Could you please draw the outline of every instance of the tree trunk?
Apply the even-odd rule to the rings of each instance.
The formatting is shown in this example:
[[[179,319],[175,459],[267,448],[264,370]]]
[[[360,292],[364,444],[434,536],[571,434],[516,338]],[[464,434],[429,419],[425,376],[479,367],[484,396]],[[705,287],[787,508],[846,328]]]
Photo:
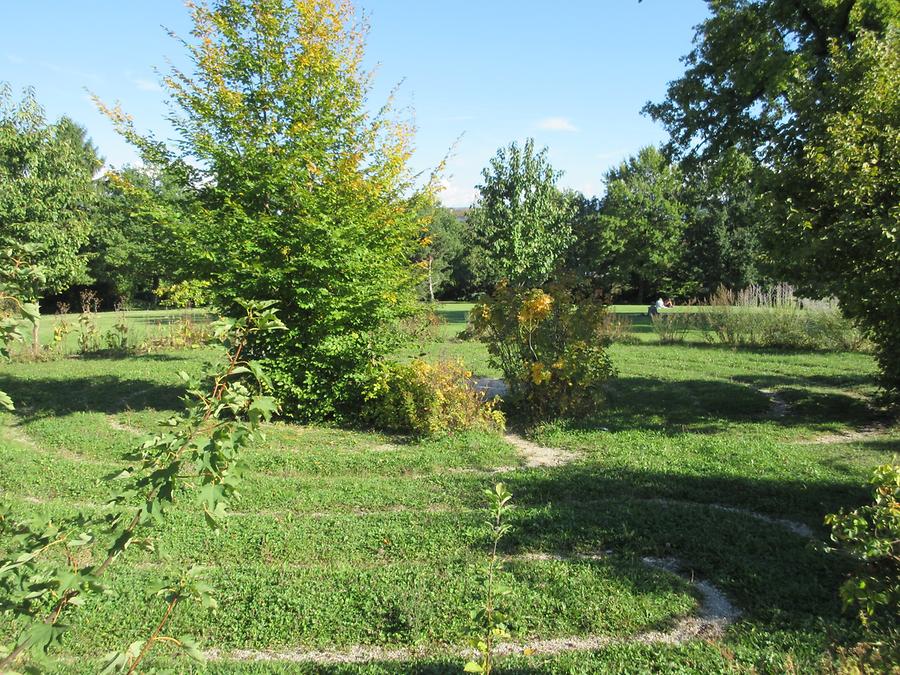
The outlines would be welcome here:
[[[433,262],[433,258],[431,255],[428,259],[428,289],[430,302],[433,303],[435,302],[435,298],[433,284],[433,276],[432,272]]]
[[[39,331],[40,325],[40,319],[39,317],[34,320],[32,331],[32,337],[33,343],[32,347],[33,353],[35,357],[39,356],[41,348]],[[39,306],[37,302],[34,303]]]

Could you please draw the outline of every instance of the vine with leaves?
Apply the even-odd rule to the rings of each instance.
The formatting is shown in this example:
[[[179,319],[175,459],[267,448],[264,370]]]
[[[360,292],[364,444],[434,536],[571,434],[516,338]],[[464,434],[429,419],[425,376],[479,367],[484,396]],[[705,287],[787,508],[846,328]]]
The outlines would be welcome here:
[[[46,518],[15,520],[8,505],[0,507],[0,536],[5,538],[0,548],[0,611],[15,616],[17,624],[25,625],[11,646],[0,645],[0,672],[7,672],[27,660],[37,667],[47,664],[49,656],[69,627],[63,621],[92,594],[103,592],[103,575],[131,546],[153,551],[152,526],[162,526],[175,500],[194,496],[208,525],[217,532],[230,504],[238,498],[245,450],[262,439],[261,424],[276,412],[276,400],[261,393],[272,384],[259,364],[242,357],[249,339],[258,334],[284,329],[272,302],[241,301],[245,313],[239,318],[223,318],[212,325],[219,344],[219,355],[199,379],[180,373],[187,386],[184,412],[161,422],[163,430],[144,440],[128,458],[130,465],[110,477],[122,487],[108,500],[112,510],[101,515],[80,514],[63,525]],[[164,611],[146,637],[106,656],[103,673],[135,672],[156,644],[169,643],[191,658],[202,661],[202,653],[192,636],[169,636],[164,632],[178,604],[193,600],[214,609],[213,589],[204,580],[203,568],[195,566],[173,577],[157,579],[147,591],[164,602]],[[80,564],[85,560],[102,560],[98,565]]]

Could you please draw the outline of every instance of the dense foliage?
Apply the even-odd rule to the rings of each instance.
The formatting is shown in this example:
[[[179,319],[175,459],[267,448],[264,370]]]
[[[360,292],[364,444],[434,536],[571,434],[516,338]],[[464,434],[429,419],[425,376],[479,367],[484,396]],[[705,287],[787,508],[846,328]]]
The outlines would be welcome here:
[[[410,364],[384,363],[378,375],[369,383],[365,395],[366,401],[362,416],[379,428],[396,432],[429,435],[473,429],[482,430],[503,430],[506,418],[472,381],[472,374],[461,362],[445,361],[432,364],[416,358]]]
[[[900,167],[900,85],[900,4],[893,0],[859,0],[796,2],[789,0],[722,0],[711,3],[711,17],[699,26],[694,49],[685,59],[686,73],[670,85],[665,102],[646,106],[652,116],[663,122],[673,137],[669,148],[688,159],[722,157],[736,148],[756,160],[756,179],[768,202],[768,247],[777,265],[776,270],[814,297],[837,296],[847,314],[857,320],[876,342],[886,388],[896,392],[900,384],[900,334],[893,319],[900,304],[897,179]]]
[[[615,373],[603,338],[606,307],[591,297],[578,297],[571,288],[560,284],[548,285],[547,290],[535,289],[524,290],[501,283],[495,291],[472,309],[471,315],[475,332],[486,345],[493,364],[501,370],[510,389],[510,397],[527,418],[538,420],[593,414],[603,402],[603,385]]]
[[[896,611],[900,604],[900,465],[895,463],[878,466],[871,480],[874,494],[873,502],[848,512],[842,511],[826,516],[826,523],[832,526],[831,539],[853,557],[858,566],[855,572],[841,587],[841,594],[846,606],[855,608],[863,624],[883,622],[888,626],[896,619]]]
[[[479,196],[477,204],[469,218],[475,244],[490,254],[479,259],[482,266],[477,273],[484,284],[490,287],[504,279],[516,287],[534,287],[545,283],[551,276],[572,240],[571,223],[572,205],[556,186],[561,175],[549,162],[546,148],[536,152],[533,139],[529,139],[520,147],[516,142],[499,149],[482,173],[483,183],[478,186]]]
[[[188,203],[191,193],[173,182],[167,173],[127,167],[117,172],[106,174],[98,183],[98,199],[93,214],[93,228],[87,250],[90,256],[89,267],[95,291],[110,305],[119,299],[129,303],[152,304],[161,290],[191,275],[181,267],[188,261],[181,255],[177,233],[181,225],[173,220],[191,213]]]
[[[678,168],[669,163],[657,148],[647,147],[607,173],[605,177],[607,189],[599,214],[596,233],[597,251],[597,265],[594,271],[605,281],[604,286],[612,289],[624,287],[636,289],[636,299],[640,304],[647,296],[648,290],[664,288],[670,294],[672,271],[684,253],[683,238],[685,227],[684,206],[681,200],[682,178]]]
[[[0,83],[0,215],[0,235],[20,245],[33,245],[32,256],[42,270],[40,284],[30,288],[24,300],[37,302],[48,292],[56,292],[88,279],[84,248],[90,232],[90,212],[95,196],[92,181],[96,158],[91,159],[80,132],[70,120],[64,119],[56,124],[48,124],[32,92],[27,90],[21,102],[14,102],[8,85]],[[36,350],[39,315],[35,315],[33,338]]]

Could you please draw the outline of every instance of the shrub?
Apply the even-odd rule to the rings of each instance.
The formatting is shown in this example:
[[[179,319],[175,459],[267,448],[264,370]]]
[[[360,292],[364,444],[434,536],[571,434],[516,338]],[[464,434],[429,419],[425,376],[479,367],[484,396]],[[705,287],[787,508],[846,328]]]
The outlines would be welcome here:
[[[598,332],[601,343],[607,345],[615,343],[618,344],[637,344],[641,341],[632,333],[633,326],[631,320],[624,316],[611,312],[605,312],[598,326]]]
[[[563,416],[590,414],[602,399],[602,385],[615,373],[606,349],[609,340],[603,330],[607,314],[604,304],[589,298],[576,299],[571,288],[561,285],[549,286],[547,291],[539,289],[523,290],[501,284],[492,296],[472,309],[473,330],[487,345],[492,364],[502,370],[512,397],[522,405],[526,416],[534,420]]]
[[[505,425],[504,416],[471,381],[471,373],[459,362],[444,361],[433,365],[417,359],[408,364],[381,362],[366,391],[366,418],[374,425],[385,430],[426,435],[470,429],[503,429]]]
[[[841,595],[846,607],[856,606],[862,624],[876,623],[880,614],[890,616],[900,604],[900,464],[895,462],[877,468],[870,482],[874,485],[874,502],[847,513],[843,511],[826,516],[825,522],[832,526],[831,538],[857,561],[857,569],[841,588]]]
[[[165,324],[158,322],[153,332],[141,342],[138,351],[145,352],[150,352],[168,349],[183,349],[203,346],[211,342],[213,338],[212,324],[205,320],[197,321],[187,312],[176,321]]]
[[[867,348],[867,343],[849,319],[844,318],[835,300],[813,301],[796,297],[791,285],[779,284],[769,289],[753,285],[741,291],[734,291],[721,287],[711,296],[698,320],[710,341],[718,341],[733,347],[748,346],[779,348],[839,350],[862,350]]]
[[[690,313],[674,313],[670,312],[665,314],[655,314],[651,316],[651,327],[657,336],[660,344],[674,344],[683,342],[688,331],[695,326],[696,322],[695,315]]]

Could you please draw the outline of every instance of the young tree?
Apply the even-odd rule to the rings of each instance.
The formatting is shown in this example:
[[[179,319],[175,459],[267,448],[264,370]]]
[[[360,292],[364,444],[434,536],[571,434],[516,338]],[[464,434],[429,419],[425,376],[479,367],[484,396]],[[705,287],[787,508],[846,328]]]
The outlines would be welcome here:
[[[521,148],[516,142],[498,150],[482,173],[484,183],[478,186],[480,198],[469,219],[478,246],[491,255],[483,261],[485,269],[480,273],[495,282],[504,277],[513,285],[524,287],[538,287],[547,281],[572,240],[571,218],[574,206],[556,186],[562,173],[554,170],[548,159],[546,148],[536,153],[533,139],[528,139]]]
[[[82,250],[89,236],[91,223],[90,216],[95,193],[92,181],[94,162],[87,161],[83,134],[73,133],[75,125],[67,120],[55,125],[46,122],[43,110],[36,101],[32,91],[26,91],[22,102],[14,103],[9,85],[0,85],[0,225],[0,233],[21,245],[38,245],[33,261],[43,270],[43,281],[32,289],[26,300],[36,302],[47,292],[59,292],[74,284],[88,281],[86,260]],[[40,350],[38,324],[35,320],[33,330],[34,351]]]
[[[672,133],[671,149],[689,158],[716,157],[734,147],[756,158],[761,191],[768,195],[768,247],[784,275],[814,297],[836,295],[845,312],[869,332],[876,344],[885,386],[894,393],[900,391],[900,332],[890,326],[900,306],[896,187],[898,183],[897,140],[900,117],[897,95],[899,3],[894,0],[718,0],[710,3],[711,15],[698,29],[694,49],[686,58],[687,72],[669,86],[667,100],[644,108]]]
[[[437,296],[453,284],[453,273],[460,263],[464,250],[465,223],[451,210],[436,204],[427,208],[425,218],[426,224],[422,239],[422,248],[414,257],[424,267],[426,274],[426,295],[430,302],[434,302]]]
[[[226,309],[240,298],[276,299],[287,330],[251,343],[253,356],[265,360],[286,413],[305,419],[352,415],[371,364],[392,349],[400,333],[389,329],[397,318],[414,311],[419,270],[411,260],[420,235],[422,191],[415,189],[409,167],[412,127],[393,118],[389,103],[373,114],[369,107],[370,75],[362,70],[365,28],[357,23],[353,8],[347,0],[219,0],[191,5],[194,27],[185,44],[194,72],[175,71],[164,80],[170,93],[175,127],[180,134],[178,157],[154,140],[140,137],[120,111],[107,112],[153,163],[164,163],[197,193],[199,207],[184,232],[184,250],[193,257]]]
[[[682,180],[680,170],[666,159],[656,147],[644,147],[639,153],[606,173],[607,192],[601,204],[596,233],[596,274],[607,288],[626,286],[636,289],[637,302],[643,302],[648,292],[658,290],[672,280],[670,275],[683,254],[683,237],[685,229],[684,206],[681,200]]]

